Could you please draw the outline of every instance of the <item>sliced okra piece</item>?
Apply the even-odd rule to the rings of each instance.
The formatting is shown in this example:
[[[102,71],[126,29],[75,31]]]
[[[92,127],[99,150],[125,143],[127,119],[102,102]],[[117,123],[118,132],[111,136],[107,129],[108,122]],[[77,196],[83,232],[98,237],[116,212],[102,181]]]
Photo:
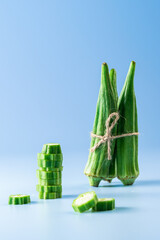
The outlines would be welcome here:
[[[8,203],[11,204],[18,205],[30,203],[30,196],[28,195],[19,194],[15,195],[11,195],[10,194]]]
[[[56,197],[56,193],[54,192],[49,193],[47,192],[39,192],[39,198],[42,199],[54,199],[58,198]]]
[[[37,155],[37,159],[46,160],[58,161],[62,161],[63,159],[63,155],[61,154],[50,154],[38,153]]]
[[[62,176],[61,172],[57,172],[47,171],[43,171],[38,169],[36,172],[37,177],[41,179],[58,179],[62,177]]]
[[[60,179],[46,179],[48,180],[42,179],[38,179],[39,186],[40,185],[48,186],[57,185],[61,185],[62,181],[61,177]]]
[[[72,206],[74,210],[74,211],[82,213],[83,212],[89,210],[89,209],[94,207],[97,204],[98,200],[96,193],[93,191],[89,192],[88,192],[81,194],[73,201]]]
[[[57,192],[62,192],[62,185],[50,186],[36,185],[36,190],[39,192],[54,192],[59,193]]]
[[[113,198],[100,198],[102,199],[98,199],[98,201],[96,205],[92,208],[94,212],[95,211],[104,211],[111,210],[115,209],[115,199]]]
[[[56,143],[50,143],[48,144],[44,144],[42,149],[42,153],[47,154],[61,154],[62,153],[60,144]]]
[[[55,168],[51,168],[53,167],[49,168],[48,167],[44,168],[40,167],[39,170],[46,171],[58,172],[62,172],[63,171],[63,167]]]
[[[62,167],[62,161],[58,161],[46,160],[42,160],[38,159],[38,166],[44,168],[58,168]]]

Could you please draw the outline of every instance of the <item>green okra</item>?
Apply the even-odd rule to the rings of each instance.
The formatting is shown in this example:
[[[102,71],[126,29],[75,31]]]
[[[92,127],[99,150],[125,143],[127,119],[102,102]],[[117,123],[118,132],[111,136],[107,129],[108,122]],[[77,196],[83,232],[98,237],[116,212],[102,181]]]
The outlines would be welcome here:
[[[41,179],[55,179],[63,177],[62,176],[61,172],[56,171],[58,172],[48,171],[44,171],[37,169],[36,172],[37,177]]]
[[[102,65],[101,80],[101,84],[98,98],[95,118],[93,128],[93,133],[99,135],[103,136],[105,134],[106,128],[106,121],[109,116],[112,112],[116,112],[117,108],[116,107],[116,102],[115,100],[113,88],[110,81],[109,72],[108,67],[106,63],[103,63]],[[89,155],[88,159],[84,172],[89,178],[89,181],[90,185],[94,186],[98,186],[101,180],[107,180],[111,181],[112,178],[116,176],[116,174],[113,170],[113,174],[112,176],[110,175],[111,171],[109,170],[112,163],[112,160],[108,160],[108,156],[107,153],[108,151],[107,142],[102,144],[93,152],[90,152]],[[100,141],[98,138],[93,138],[92,136],[90,148],[91,146],[91,148]],[[115,144],[115,140],[112,141],[111,150],[111,155],[113,155]],[[112,135],[116,135],[117,131],[117,127],[115,126],[112,131]]]
[[[30,203],[30,197],[31,196],[22,194],[18,194],[16,195],[10,195],[9,198],[8,204],[19,205]]]
[[[59,192],[62,192],[62,186],[61,185],[51,186],[36,185],[36,190],[39,192],[57,192],[55,193]]]
[[[53,199],[62,198],[62,193],[60,192],[39,192],[39,198],[42,199]]]
[[[90,209],[91,208],[92,208],[97,204],[98,200],[96,193],[93,191],[89,192],[88,192],[81,194],[73,201],[72,206],[74,210],[74,211],[79,212],[81,213],[86,211]]]
[[[39,198],[42,199],[56,199],[57,198],[57,194],[54,192],[48,192],[50,193],[46,192],[39,192]]]
[[[100,198],[102,199],[98,199],[98,201],[96,205],[92,208],[94,212],[95,211],[104,211],[111,210],[115,209],[115,199],[113,198]]]
[[[38,184],[41,185],[48,186],[57,185],[61,185],[62,183],[62,179],[61,178],[57,179],[40,179],[39,177],[38,182]]]
[[[47,167],[46,168],[40,167],[39,170],[46,171],[58,172],[62,171],[61,172],[63,171],[63,167],[56,168],[52,168],[51,166],[51,168]]]
[[[48,144],[44,144],[42,149],[42,153],[45,154],[62,154],[61,148],[60,144],[56,143],[50,143]]]
[[[132,61],[130,65],[129,69],[124,85],[118,101],[118,109],[120,116],[120,118],[118,124],[118,135],[120,135],[125,133],[129,133],[138,132],[137,111],[136,100],[134,88],[134,81],[135,65],[136,65],[134,61]],[[135,180],[138,176],[139,175],[138,158],[138,136],[128,136],[130,137],[125,137],[117,139],[117,177],[121,180],[124,185],[129,185],[133,184]]]
[[[56,192],[56,198],[62,198],[62,192]]]
[[[58,161],[62,161],[63,159],[63,155],[61,154],[50,154],[38,153],[37,155],[37,159],[42,160],[47,160]]]
[[[115,178],[117,175],[117,171],[116,156],[116,140],[115,142],[115,146],[114,151],[112,155],[112,160],[110,165],[109,168],[107,180],[109,182],[111,182],[113,178]],[[110,75],[110,80],[113,90],[116,106],[116,109],[118,104],[118,99],[117,84],[117,80],[116,71],[115,69],[111,69],[110,72],[109,77]]]
[[[42,168],[61,168],[62,166],[62,161],[58,161],[46,160],[42,160],[38,159],[38,166]]]
[[[111,69],[110,72],[109,77],[110,75],[110,79],[114,94],[114,99],[115,97],[116,106],[118,103],[118,99],[117,84],[117,79],[116,70],[115,69]]]

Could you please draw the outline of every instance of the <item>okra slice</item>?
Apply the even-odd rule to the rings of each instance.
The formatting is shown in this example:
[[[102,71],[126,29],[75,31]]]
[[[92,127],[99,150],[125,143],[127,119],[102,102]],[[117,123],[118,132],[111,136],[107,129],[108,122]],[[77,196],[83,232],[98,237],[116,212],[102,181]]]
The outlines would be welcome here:
[[[98,200],[96,193],[93,191],[89,192],[88,192],[81,194],[73,201],[72,206],[74,210],[74,211],[82,213],[83,212],[89,210],[89,209],[94,207],[97,204]]]
[[[47,168],[49,167],[44,168],[40,167],[39,170],[46,171],[58,172],[62,172],[63,171],[63,167],[57,168]]]
[[[115,209],[115,199],[113,198],[100,198],[102,199],[98,199],[98,201],[96,205],[92,208],[94,212],[95,211],[104,211],[111,210]]]
[[[8,204],[9,204],[12,205],[10,204],[18,205],[30,203],[30,196],[28,195],[16,194],[18,195],[10,195],[9,198]]]
[[[59,179],[53,179],[55,180],[51,179],[46,179],[48,180],[44,179],[38,179],[39,186],[40,185],[48,186],[57,185],[61,185],[62,183],[62,179],[61,178]]]
[[[62,192],[56,192],[56,198],[62,198]]]
[[[61,185],[51,186],[36,185],[36,190],[39,192],[54,192],[58,193],[62,192],[62,186]]]
[[[58,179],[62,177],[62,176],[61,172],[56,171],[58,172],[47,171],[43,171],[38,169],[36,172],[37,177],[41,179]]]
[[[58,161],[62,161],[63,159],[63,155],[61,154],[50,154],[38,153],[37,155],[37,159],[46,160]]]
[[[42,153],[47,154],[61,154],[62,153],[60,144],[56,143],[50,143],[48,144],[44,144],[42,149]]]
[[[42,160],[38,159],[38,166],[44,168],[58,168],[62,167],[62,161],[58,161],[46,160]]]
[[[57,197],[56,193],[54,192],[49,193],[47,192],[39,192],[39,198],[42,199],[56,199]]]

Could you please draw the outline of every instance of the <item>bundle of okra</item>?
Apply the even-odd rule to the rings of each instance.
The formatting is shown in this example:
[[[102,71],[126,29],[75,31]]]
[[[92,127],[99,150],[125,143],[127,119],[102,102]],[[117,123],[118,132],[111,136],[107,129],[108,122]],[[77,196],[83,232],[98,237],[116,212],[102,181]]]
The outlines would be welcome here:
[[[100,136],[104,136],[106,131],[106,121],[112,112],[117,112],[120,118],[117,123],[112,130],[112,136],[125,134],[128,133],[138,132],[137,113],[136,99],[134,89],[134,81],[135,63],[133,60],[130,65],[128,73],[121,93],[118,99],[116,79],[116,73],[115,69],[111,69],[110,72],[106,63],[102,63],[101,78],[101,83],[97,105],[95,118],[93,128],[93,133]],[[90,185],[97,187],[102,179],[103,180],[110,182],[116,177],[121,180],[124,185],[132,185],[139,174],[138,159],[138,136],[131,136],[114,139],[112,139],[111,144],[111,160],[109,159],[107,154],[108,150],[108,146],[107,141],[102,144],[92,152],[90,151],[87,164],[85,168],[84,173],[88,176]],[[92,137],[91,142],[91,148],[93,147],[100,141],[99,138]]]
[[[62,168],[63,157],[61,149],[60,144],[44,144],[41,153],[38,153],[37,157],[39,169],[37,171],[38,184],[36,188],[39,193],[39,198],[42,199],[52,199],[61,198],[62,196],[62,174],[63,166]]]

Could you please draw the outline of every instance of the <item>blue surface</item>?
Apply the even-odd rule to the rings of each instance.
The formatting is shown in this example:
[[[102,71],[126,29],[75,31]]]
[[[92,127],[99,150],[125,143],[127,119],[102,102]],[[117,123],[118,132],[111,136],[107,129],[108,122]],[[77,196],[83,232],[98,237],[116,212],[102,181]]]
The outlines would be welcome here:
[[[109,239],[118,239],[122,240],[127,239],[160,239],[159,226],[160,204],[160,178],[159,176],[160,162],[155,160],[153,167],[153,160],[158,159],[160,155],[142,155],[139,157],[141,173],[139,177],[133,186],[125,187],[117,180],[110,184],[104,182],[97,188],[90,187],[87,178],[83,174],[84,165],[86,161],[87,156],[77,155],[73,156],[69,155],[64,157],[63,186],[63,198],[54,200],[38,200],[38,194],[35,190],[35,186],[37,182],[36,176],[36,156],[32,156],[25,158],[16,159],[12,158],[12,163],[9,169],[8,167],[9,158],[1,158],[3,172],[1,170],[0,181],[2,183],[0,193],[0,239],[10,240],[11,239],[21,239],[25,240],[32,239],[58,239]],[[116,201],[116,209],[109,212],[94,213],[90,212],[79,214],[74,212],[71,206],[72,202],[79,194],[94,189],[99,197],[114,197]],[[9,195],[18,193],[31,194],[32,203],[28,205],[16,206],[7,205]],[[143,158],[146,164],[141,163]]]

